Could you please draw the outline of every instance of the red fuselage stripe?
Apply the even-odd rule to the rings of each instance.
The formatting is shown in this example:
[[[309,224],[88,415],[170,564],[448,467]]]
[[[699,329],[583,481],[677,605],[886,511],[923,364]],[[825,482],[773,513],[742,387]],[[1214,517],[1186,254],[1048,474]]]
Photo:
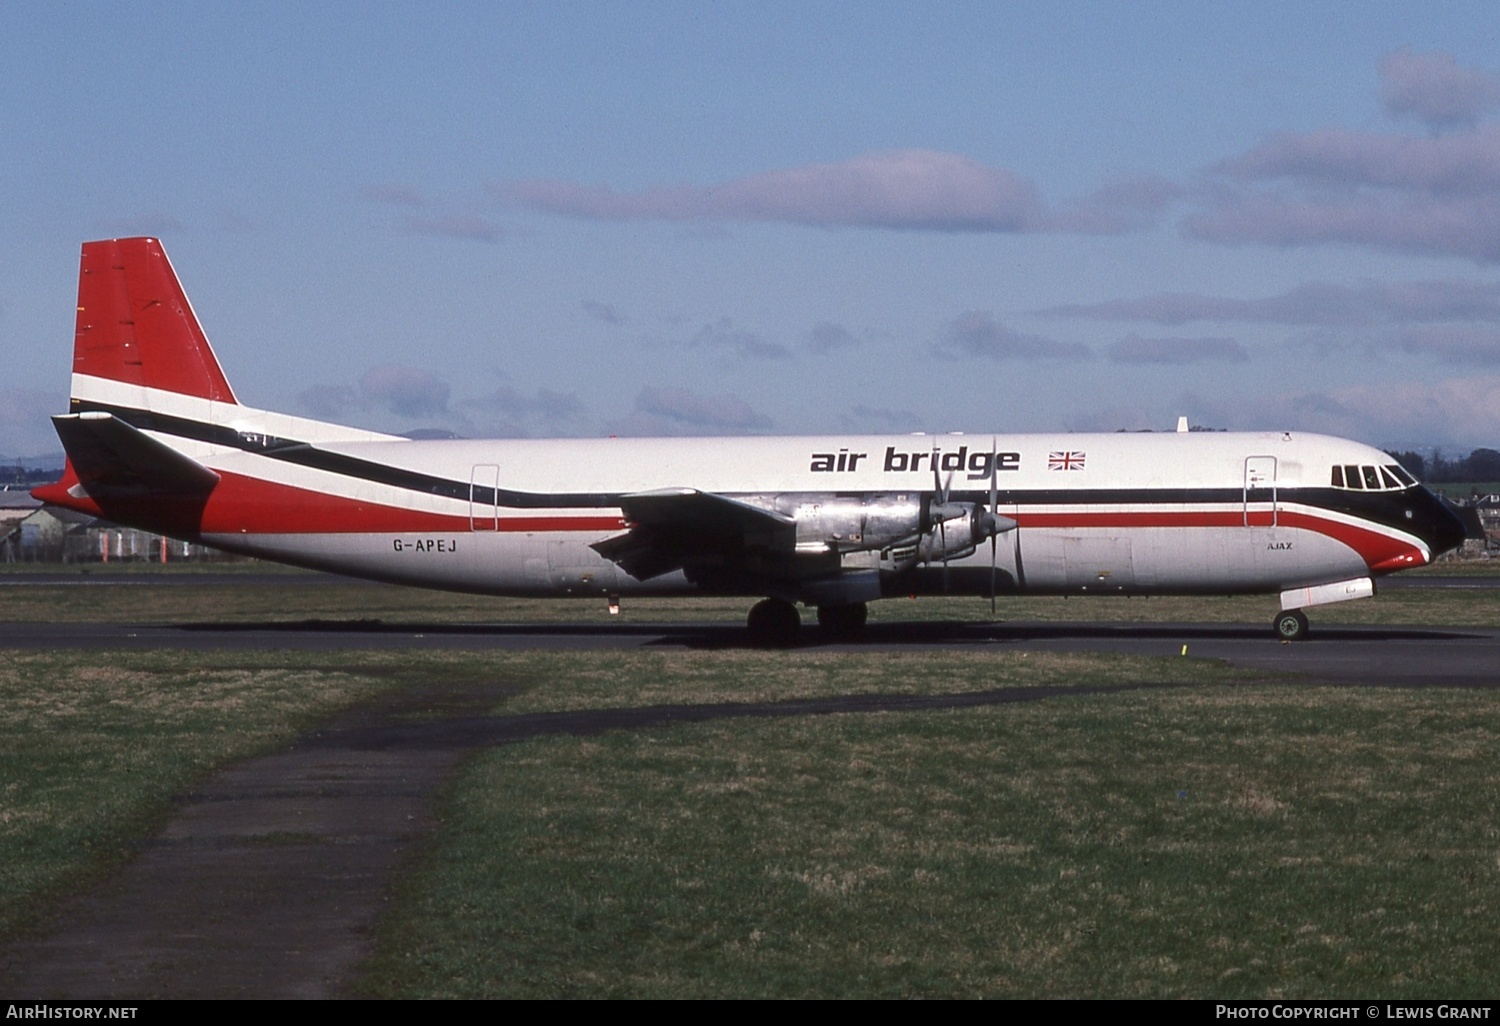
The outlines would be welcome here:
[[[595,513],[507,516],[494,517],[492,507],[477,508],[475,518],[385,505],[376,502],[347,498],[224,472],[202,511],[202,534],[308,534],[441,532],[445,533],[496,530],[500,532],[566,531],[603,532],[621,530],[625,523],[620,517]]]
[[[403,508],[326,494],[225,472],[202,512],[203,534],[479,532],[613,532],[629,526],[617,515],[586,513],[495,517],[488,506],[476,518]],[[1021,509],[1012,514],[1020,527],[1052,529],[1237,528],[1246,526],[1243,509],[1149,511],[1087,510],[1031,513]],[[1395,570],[1425,563],[1427,556],[1410,542],[1375,528],[1350,524],[1304,512],[1282,509],[1275,513],[1278,526],[1311,531],[1334,539],[1356,550],[1373,571]],[[1251,526],[1270,526],[1271,511],[1250,509]]]

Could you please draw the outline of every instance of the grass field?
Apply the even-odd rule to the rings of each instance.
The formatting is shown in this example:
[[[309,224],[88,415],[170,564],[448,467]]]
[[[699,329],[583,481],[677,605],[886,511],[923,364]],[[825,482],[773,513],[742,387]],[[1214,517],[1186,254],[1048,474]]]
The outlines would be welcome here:
[[[0,939],[10,937],[45,914],[50,901],[77,889],[123,860],[165,820],[172,796],[226,763],[282,745],[334,711],[402,682],[399,674],[356,672],[254,652],[206,657],[189,653],[11,653],[0,653],[0,865]]]
[[[405,886],[364,984],[371,995],[467,997],[1424,997],[1492,996],[1500,986],[1500,945],[1492,926],[1500,904],[1500,845],[1495,826],[1500,703],[1491,693],[1376,692],[1205,684],[1184,690],[1078,697],[960,712],[829,717],[777,723],[732,722],[581,740],[558,738],[491,752],[457,782],[441,838]]]
[[[1500,692],[1329,688],[1276,680],[1199,660],[1005,653],[829,653],[812,649],[787,652],[8,653],[0,661],[0,937],[12,938],[44,921],[55,901],[124,861],[170,812],[170,798],[228,762],[282,745],[313,722],[381,691],[435,679],[507,684],[496,714],[679,702],[762,702],[856,694],[930,694],[1056,684],[1074,692],[1039,701],[975,709],[736,720],[530,741],[485,752],[465,765],[439,810],[443,826],[401,884],[360,988],[377,996],[1492,996],[1499,989],[1500,803]],[[361,585],[273,587],[175,584],[161,588],[0,587],[0,617],[13,620],[386,619],[395,622],[608,618],[591,604],[509,602]],[[1002,607],[1001,617],[1268,622],[1274,599],[1052,599]],[[1398,591],[1318,611],[1313,621],[1497,625],[1500,615],[1489,592]],[[745,602],[627,603],[625,617],[740,621]],[[927,601],[876,604],[879,616],[987,619],[988,603]],[[1085,689],[1118,684],[1145,689],[1094,695]]]

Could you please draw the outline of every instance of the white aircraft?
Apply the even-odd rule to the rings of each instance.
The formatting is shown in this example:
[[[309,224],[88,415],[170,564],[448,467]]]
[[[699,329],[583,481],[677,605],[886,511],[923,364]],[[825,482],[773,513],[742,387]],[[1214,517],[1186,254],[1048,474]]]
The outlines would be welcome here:
[[[83,244],[70,413],[53,418],[69,458],[61,481],[34,490],[37,498],[118,523],[275,561],[397,583],[494,595],[599,597],[700,594],[758,596],[747,621],[754,640],[790,645],[801,627],[796,602],[813,606],[828,635],[851,636],[864,625],[868,602],[889,596],[1033,594],[1278,594],[1282,604],[1273,629],[1287,640],[1306,635],[1305,607],[1372,595],[1376,576],[1426,564],[1464,539],[1465,525],[1386,453],[1353,441],[1287,432],[1130,434],[843,436],[824,437],[418,441],[251,408],[238,402],[213,353],[159,241],[134,237]]]

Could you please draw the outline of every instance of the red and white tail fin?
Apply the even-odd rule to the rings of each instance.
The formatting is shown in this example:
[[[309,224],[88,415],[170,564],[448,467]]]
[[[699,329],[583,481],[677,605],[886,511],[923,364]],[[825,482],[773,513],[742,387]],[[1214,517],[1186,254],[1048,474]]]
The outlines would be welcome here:
[[[81,255],[70,413],[52,418],[68,457],[61,480],[32,491],[38,499],[124,524],[184,538],[198,537],[206,504],[224,479],[215,459],[240,460],[262,453],[267,439],[308,444],[348,441],[396,441],[394,436],[247,407],[238,403],[160,242],[152,237],[84,242]]]
[[[74,353],[73,399],[89,399],[93,390],[80,376],[233,404],[238,404],[159,240],[150,237],[85,242],[82,247]]]

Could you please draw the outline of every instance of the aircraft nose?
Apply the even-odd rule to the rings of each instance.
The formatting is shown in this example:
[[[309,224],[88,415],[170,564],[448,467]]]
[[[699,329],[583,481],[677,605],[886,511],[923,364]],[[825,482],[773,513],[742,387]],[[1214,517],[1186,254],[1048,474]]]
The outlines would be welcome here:
[[[1479,524],[1476,511],[1455,505],[1444,497],[1435,496],[1423,488],[1424,497],[1427,501],[1416,511],[1418,534],[1428,543],[1433,558],[1460,547],[1467,538],[1484,538],[1483,527]]]

